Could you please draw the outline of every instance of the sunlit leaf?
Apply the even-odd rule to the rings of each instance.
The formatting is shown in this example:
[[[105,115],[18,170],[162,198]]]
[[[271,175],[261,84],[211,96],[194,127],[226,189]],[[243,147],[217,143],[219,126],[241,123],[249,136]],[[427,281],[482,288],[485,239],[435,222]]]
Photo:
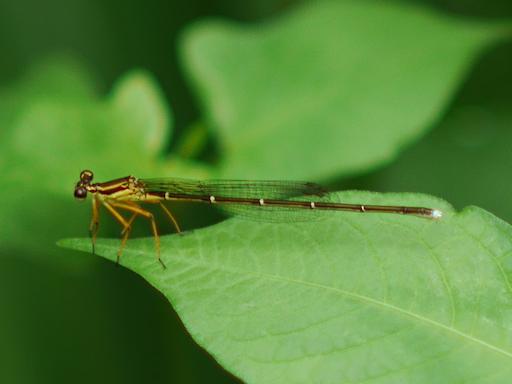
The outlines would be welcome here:
[[[403,382],[426,383],[483,382],[508,383],[511,375],[512,347],[512,288],[510,280],[512,264],[512,228],[484,210],[473,207],[456,214],[445,202],[428,196],[405,194],[380,195],[363,192],[343,192],[336,195],[336,200],[352,202],[423,205],[442,209],[446,215],[439,221],[396,215],[345,213],[333,213],[331,218],[316,223],[263,223],[234,219],[203,229],[180,235],[165,236],[162,240],[162,255],[168,267],[165,271],[156,261],[153,240],[149,238],[130,241],[120,263],[138,273],[166,296],[176,309],[192,336],[224,366],[247,382],[340,383],[364,382],[387,383]],[[115,261],[120,240],[99,241],[98,254]],[[60,242],[64,246],[89,252],[89,239],[68,239]]]

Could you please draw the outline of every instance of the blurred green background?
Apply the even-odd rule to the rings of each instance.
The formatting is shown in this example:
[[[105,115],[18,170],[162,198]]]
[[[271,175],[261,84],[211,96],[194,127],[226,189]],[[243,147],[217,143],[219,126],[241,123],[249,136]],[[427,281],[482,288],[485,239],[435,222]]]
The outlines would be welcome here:
[[[237,382],[193,342],[166,300],[135,274],[96,257],[58,249],[45,235],[65,228],[59,237],[86,235],[89,205],[79,204],[72,200],[72,180],[70,185],[68,202],[50,198],[38,205],[39,190],[26,190],[16,203],[22,208],[23,199],[31,199],[27,210],[8,211],[10,194],[2,195],[1,230],[9,235],[0,237],[5,240],[19,228],[29,234],[23,241],[4,241],[0,246],[0,383],[7,383],[170,383]],[[141,68],[151,72],[173,110],[174,138],[162,144],[167,152],[174,153],[201,117],[201,108],[179,62],[178,39],[184,27],[204,18],[214,16],[251,23],[286,12],[299,2],[291,0],[209,1],[204,0],[174,1],[70,1],[0,0],[0,112],[8,113],[14,98],[12,91],[32,67],[57,54],[65,55],[89,70],[97,93],[106,94],[117,80],[129,70]],[[440,120],[424,138],[406,148],[393,163],[362,175],[324,180],[334,188],[349,188],[385,191],[415,191],[442,197],[459,208],[472,204],[481,206],[508,221],[512,221],[510,169],[512,165],[512,43],[503,41],[484,52],[474,65]],[[506,20],[512,18],[511,1],[443,0],[417,1],[452,15],[482,20]],[[205,147],[196,155],[206,163],[220,157],[216,137],[209,133]],[[22,167],[22,163],[9,163],[4,132],[8,128],[0,125],[0,169]],[[186,228],[205,224],[213,218],[184,220]],[[117,236],[115,227],[102,231],[103,236]],[[2,182],[3,189],[14,195],[20,187],[10,189]],[[144,226],[135,233],[146,234]]]

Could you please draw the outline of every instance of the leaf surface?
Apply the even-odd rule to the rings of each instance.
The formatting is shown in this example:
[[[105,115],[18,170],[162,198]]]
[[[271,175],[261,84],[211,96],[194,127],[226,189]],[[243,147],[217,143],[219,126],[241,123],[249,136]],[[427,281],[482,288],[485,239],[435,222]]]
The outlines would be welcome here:
[[[335,195],[336,200],[358,203],[421,205],[443,209],[445,216],[439,221],[396,215],[345,213],[333,212],[332,217],[316,223],[260,223],[235,218],[201,230],[162,238],[162,256],[168,267],[164,271],[156,261],[153,240],[149,238],[129,241],[121,263],[141,275],[168,298],[197,342],[209,351],[222,365],[247,382],[332,383],[385,383],[408,382],[421,383],[444,382],[507,383],[512,373],[512,291],[510,279],[512,268],[512,228],[480,208],[472,207],[456,214],[446,202],[425,195],[399,194],[386,195],[363,192],[343,192]],[[98,254],[115,261],[119,240],[99,240]],[[61,241],[60,245],[90,252],[90,239],[70,239]]]

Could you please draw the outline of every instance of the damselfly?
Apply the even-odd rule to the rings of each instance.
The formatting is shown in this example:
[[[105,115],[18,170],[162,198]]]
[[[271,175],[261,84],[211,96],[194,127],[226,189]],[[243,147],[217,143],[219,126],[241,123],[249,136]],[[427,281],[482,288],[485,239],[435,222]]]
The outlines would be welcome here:
[[[141,207],[140,203],[150,203],[159,204],[179,234],[181,231],[179,224],[168,208],[164,205],[163,201],[177,201],[200,202],[219,205],[232,213],[264,218],[286,217],[290,220],[294,220],[293,212],[316,211],[338,211],[390,213],[419,216],[434,219],[441,218],[442,212],[437,209],[420,207],[352,204],[331,201],[325,189],[315,183],[287,181],[206,180],[200,181],[172,178],[154,179],[139,179],[133,176],[128,176],[102,183],[92,183],[93,173],[87,169],[80,173],[80,179],[76,185],[73,196],[78,199],[85,199],[88,193],[92,193],[92,216],[89,228],[94,252],[99,223],[99,209],[101,204],[122,226],[122,239],[117,255],[118,262],[129,237],[134,220],[140,215],[149,221],[153,233],[158,261],[166,268],[160,257],[160,242],[156,222],[152,213]],[[120,211],[132,214],[128,219]]]

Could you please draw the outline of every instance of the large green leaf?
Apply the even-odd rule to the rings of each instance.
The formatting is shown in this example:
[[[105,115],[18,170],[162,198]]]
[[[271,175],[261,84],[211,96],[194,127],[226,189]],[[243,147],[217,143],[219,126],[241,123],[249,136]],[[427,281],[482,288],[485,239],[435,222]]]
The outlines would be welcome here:
[[[512,227],[477,207],[468,208],[457,214],[443,201],[426,196],[407,194],[382,195],[363,192],[342,192],[335,197],[342,201],[388,204],[411,204],[441,208],[446,215],[439,221],[404,216],[349,213],[335,213],[324,221],[312,223],[263,223],[232,219],[208,228],[162,238],[162,255],[168,267],[165,271],[156,261],[153,240],[149,238],[130,241],[120,263],[141,275],[169,299],[194,338],[226,368],[247,382],[326,383],[380,382],[434,383],[475,382],[508,383],[512,372],[512,288],[510,280],[512,269]],[[99,240],[98,254],[115,261],[119,240]],[[68,239],[60,242],[64,246],[89,252],[89,239]]]
[[[319,179],[367,170],[390,161],[400,149],[419,137],[437,120],[480,51],[506,33],[503,25],[459,19],[440,14],[425,8],[407,6],[401,3],[346,0],[312,2],[277,20],[256,25],[243,25],[221,21],[206,21],[190,27],[184,37],[182,53],[184,64],[204,107],[205,117],[218,134],[223,157],[221,174],[233,177]]]

